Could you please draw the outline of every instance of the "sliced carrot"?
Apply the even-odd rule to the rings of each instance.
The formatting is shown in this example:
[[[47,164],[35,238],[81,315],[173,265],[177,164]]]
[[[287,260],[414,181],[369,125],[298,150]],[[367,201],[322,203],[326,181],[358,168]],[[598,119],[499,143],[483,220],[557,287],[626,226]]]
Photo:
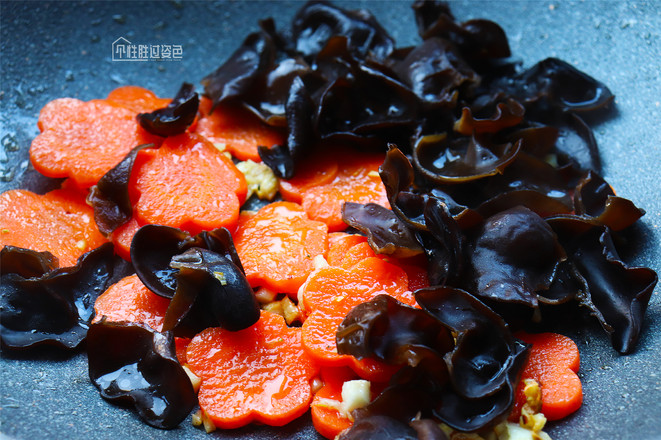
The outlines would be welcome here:
[[[167,138],[159,149],[144,149],[139,152],[134,164],[130,181],[130,197],[134,204],[133,215],[139,224],[158,224],[181,228],[193,234],[220,227],[225,227],[232,230],[236,227],[240,206],[245,200],[247,189],[245,178],[229,159],[204,138],[193,134],[186,133]]]
[[[324,400],[329,399],[334,401],[341,402],[342,398],[341,394],[343,384],[349,380],[353,380],[358,378],[354,372],[350,369],[345,367],[333,368],[335,367],[325,367],[320,369],[320,374],[324,384],[322,388],[315,394],[311,406],[311,416],[313,425],[319,434],[330,440],[334,439],[338,434],[346,429],[350,428],[353,424],[351,420],[336,409],[324,404]]]
[[[360,376],[368,380],[385,381],[398,368],[372,359],[358,360],[351,356],[338,354],[335,341],[336,331],[347,314],[357,305],[370,300],[380,294],[388,294],[405,304],[414,305],[415,301],[412,294],[408,289],[407,275],[402,269],[379,258],[370,257],[363,260],[348,269],[330,266],[319,269],[311,274],[301,288],[299,294],[299,305],[307,316],[302,327],[302,335],[304,347],[321,366],[349,366]]]
[[[94,306],[96,314],[94,320],[99,321],[103,315],[110,321],[126,321],[145,324],[155,330],[161,331],[166,311],[170,302],[169,299],[156,295],[141,282],[137,275],[131,275],[110,286],[106,291],[97,298]]]
[[[295,176],[288,180],[279,180],[279,190],[285,200],[302,203],[304,193],[314,187],[324,185],[332,182],[339,172],[338,157],[329,154],[323,150],[320,151],[304,159],[297,166]]]
[[[110,92],[106,99],[108,103],[131,110],[135,114],[153,112],[153,111],[167,106],[172,100],[168,98],[159,98],[151,91],[142,87],[129,85],[117,88]]]
[[[357,234],[349,234],[342,232],[334,232],[329,234],[329,248],[326,259],[329,265],[342,267],[343,263],[345,260],[345,256],[353,246],[362,243],[367,243],[367,237]]]
[[[582,384],[577,374],[580,364],[580,356],[577,346],[570,338],[554,333],[529,334],[521,332],[514,336],[532,345],[527,362],[523,369],[520,382],[515,393],[516,400],[510,419],[518,420],[522,407],[526,401],[523,389],[523,380],[528,379],[533,379],[538,382],[541,388],[542,402],[542,412],[548,420],[559,420],[576,411],[582,405]]]
[[[38,125],[42,133],[33,140],[30,150],[30,158],[36,170],[49,177],[70,177],[79,188],[86,188],[92,186],[108,171],[123,159],[126,154],[135,146],[147,143],[160,144],[161,138],[148,133],[139,126],[135,119],[135,113],[125,108],[112,105],[102,100],[96,100],[85,102],[70,98],[62,98],[49,102],[40,112]]]
[[[289,189],[283,192],[283,197],[287,200],[295,201],[301,192],[301,203],[311,219],[321,221],[327,224],[331,232],[344,230],[348,226],[342,221],[341,209],[344,202],[367,203],[376,203],[389,208],[385,188],[378,173],[379,166],[383,163],[384,155],[363,153],[340,148],[328,149],[318,160],[311,164],[311,168],[305,173],[310,179],[299,178],[281,183],[281,190],[289,184]],[[326,164],[337,160],[338,169],[332,179],[326,180],[326,176],[331,174],[332,166]]]
[[[279,293],[286,293],[295,298],[297,291],[314,268],[314,258],[319,255],[325,255],[327,248],[327,226],[320,222],[309,220],[301,206],[290,202],[276,202],[263,207],[255,215],[242,216],[234,238],[235,247],[244,267],[247,279],[252,287],[262,286]]]
[[[59,189],[40,195],[24,190],[11,190],[0,194],[0,247],[8,245],[40,251],[48,251],[58,258],[60,267],[74,266],[81,255],[99,246],[107,241],[97,228],[94,222],[93,209],[86,204],[84,195],[79,191]]]
[[[201,408],[218,428],[236,428],[254,421],[275,426],[280,426],[290,422],[306,412],[312,399],[311,380],[318,372],[318,367],[302,348],[300,328],[287,327],[282,317],[273,313],[262,311],[260,319],[256,324],[244,330],[232,332],[219,328],[210,328],[195,336],[188,347],[187,358],[191,371],[202,379],[198,397]]]
[[[109,239],[114,244],[115,253],[125,260],[127,261],[131,261],[130,252],[130,247],[132,239],[135,234],[141,226],[133,216],[126,222],[118,227],[110,234]]]
[[[347,269],[366,258],[373,257],[381,258],[401,268],[407,273],[409,284],[409,290],[414,291],[420,288],[429,287],[428,275],[426,267],[427,263],[423,255],[405,259],[399,259],[383,255],[376,254],[367,243],[367,237],[357,234],[347,234],[343,232],[335,232],[329,234],[329,250],[326,258],[329,265],[341,267]]]
[[[187,357],[187,352],[188,346],[192,339],[183,337],[174,337],[175,344],[176,354],[178,360],[181,365],[188,364]]]
[[[283,132],[260,121],[257,117],[246,110],[239,108],[231,108],[218,106],[211,111],[212,102],[203,96],[200,101],[199,112],[202,116],[198,121],[194,132],[203,136],[213,143],[223,144],[232,155],[240,160],[252,160],[256,162],[261,162],[258,152],[257,147],[262,146],[270,147],[277,144],[282,145],[285,141],[285,136]]]

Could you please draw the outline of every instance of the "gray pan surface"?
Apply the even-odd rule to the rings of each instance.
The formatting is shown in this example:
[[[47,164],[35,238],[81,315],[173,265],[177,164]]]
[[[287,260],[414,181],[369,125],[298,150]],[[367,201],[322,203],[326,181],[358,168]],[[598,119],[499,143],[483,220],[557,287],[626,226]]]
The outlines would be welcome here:
[[[197,83],[226,59],[248,33],[256,29],[258,19],[273,16],[280,28],[287,26],[302,2],[239,2],[217,3],[189,2],[1,2],[0,7],[1,26],[0,149],[0,190],[22,187],[42,191],[58,184],[40,179],[27,160],[30,141],[39,133],[36,125],[39,109],[50,100],[64,96],[86,100],[103,97],[119,85],[134,84],[150,88],[160,96],[173,96],[183,81]],[[607,84],[615,94],[617,109],[608,119],[594,126],[607,180],[621,194],[648,212],[630,234],[636,245],[623,256],[631,263],[661,270],[661,206],[659,172],[661,161],[661,2],[581,1],[452,1],[452,9],[459,21],[486,17],[499,23],[506,30],[514,56],[528,66],[549,56],[560,57]],[[285,428],[252,427],[209,435],[191,426],[190,417],[177,430],[159,431],[141,423],[133,413],[103,401],[88,380],[85,353],[66,355],[48,351],[15,354],[3,352],[0,366],[0,438],[31,439],[250,439],[318,439],[307,415]],[[584,404],[578,412],[548,429],[554,439],[659,439],[661,426],[661,300],[658,287],[652,297],[638,349],[630,356],[620,356],[612,349],[607,338],[594,320],[562,324],[558,330],[574,338],[581,352]],[[369,7],[401,47],[418,42],[409,2],[340,2],[345,8]],[[183,51],[180,61],[112,62],[112,43],[121,36],[136,44],[180,44]]]

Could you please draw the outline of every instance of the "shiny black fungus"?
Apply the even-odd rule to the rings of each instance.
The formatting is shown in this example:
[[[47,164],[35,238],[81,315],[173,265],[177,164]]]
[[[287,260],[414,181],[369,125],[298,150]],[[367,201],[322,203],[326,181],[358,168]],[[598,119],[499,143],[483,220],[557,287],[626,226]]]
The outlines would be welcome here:
[[[568,111],[579,113],[591,112],[608,106],[613,101],[614,96],[607,86],[575,68],[568,63],[556,58],[547,58],[521,74],[514,82],[516,89],[513,93],[522,99],[527,107],[537,107],[543,110]]]
[[[460,183],[500,174],[515,160],[520,150],[520,142],[500,144],[495,144],[488,139],[477,135],[450,140],[446,134],[424,136],[417,140],[413,150],[413,158],[415,167],[423,176],[431,181],[441,184],[446,183]]]
[[[558,234],[567,252],[569,261],[572,265],[569,282],[581,287],[576,294],[578,301],[596,317],[605,331],[609,334],[614,349],[623,354],[632,353],[640,335],[644,315],[658,278],[657,274],[649,268],[628,266],[621,259],[614,245],[610,230],[593,220],[570,216],[565,216],[548,219],[550,224]]]
[[[66,349],[75,349],[85,339],[89,325],[94,315],[94,305],[96,298],[104,292],[118,277],[124,274],[116,262],[111,244],[106,244],[85,254],[80,258],[75,266],[55,269],[48,255],[9,246],[4,247],[1,253],[2,272],[0,284],[0,332],[3,346],[11,349],[28,348],[36,345],[47,344]]]
[[[131,257],[136,273],[144,284],[155,293],[166,298],[173,298],[176,288],[176,275],[178,270],[170,266],[171,259],[176,255],[180,254],[193,247],[208,249],[223,255],[230,260],[243,272],[243,268],[228,230],[222,227],[211,231],[204,231],[194,236],[187,232],[176,228],[160,225],[145,225],[136,232],[131,243]]]
[[[101,179],[91,189],[87,198],[87,203],[93,207],[95,223],[101,233],[108,235],[131,218],[132,214],[132,205],[130,200],[128,187],[131,173],[135,160],[139,151],[145,148],[153,147],[153,144],[144,144],[134,148],[115,166],[103,175]]]
[[[470,294],[459,289],[442,287],[431,287],[414,292],[421,309],[406,306],[387,296],[380,296],[353,309],[341,325],[337,334],[338,351],[358,357],[372,357],[403,366],[392,378],[388,386],[366,407],[353,411],[356,421],[375,416],[385,416],[406,424],[419,417],[429,417],[462,431],[474,431],[497,424],[506,418],[514,401],[514,388],[518,381],[520,370],[527,355],[527,346],[514,338],[502,318]]]
[[[336,339],[338,353],[351,355],[359,359],[368,358],[375,358],[390,364],[417,366],[421,357],[430,349],[442,355],[452,350],[454,346],[454,340],[447,327],[433,317],[419,309],[402,305],[389,295],[379,295],[372,300],[357,306],[349,312],[337,330]]]
[[[134,407],[141,419],[151,426],[162,429],[171,429],[177,427],[188,415],[197,404],[197,397],[189,378],[177,359],[175,352],[174,338],[171,332],[159,333],[146,326],[134,323],[118,322],[107,322],[103,320],[90,326],[88,334],[88,353],[89,377],[103,398],[118,403],[129,403]]]
[[[444,357],[447,366],[452,387],[442,389],[438,405],[433,410],[433,415],[454,428],[464,431],[471,431],[495,424],[506,418],[514,401],[513,392],[518,382],[519,374],[527,356],[528,346],[514,338],[504,320],[497,314],[469,293],[459,289],[444,287],[431,287],[415,291],[416,300],[423,309],[456,333],[456,345],[453,351]]]
[[[248,282],[243,271],[228,258],[210,250],[198,248],[190,248],[185,252],[172,258],[170,266],[178,271],[176,275],[176,291],[166,312],[163,330],[174,330],[181,326],[183,332],[192,336],[209,327],[222,327],[231,331],[237,331],[249,327],[259,320],[260,309],[253,291]]]
[[[507,38],[503,29],[495,22],[483,19],[475,19],[459,24],[455,20],[446,2],[416,0],[413,5],[419,35],[425,40],[435,37],[443,38],[450,41],[459,48],[463,56],[470,60],[496,58],[505,58],[511,55]]]
[[[197,114],[199,103],[199,97],[192,84],[187,83],[183,83],[177,94],[167,106],[149,113],[141,113],[137,115],[137,119],[141,127],[150,133],[164,137],[177,135],[185,132],[188,127],[192,124]]]
[[[614,191],[603,178],[594,172],[590,171],[586,177],[579,182],[574,193],[574,202],[576,214],[590,217],[607,226],[613,231],[620,231],[630,226],[646,213],[641,209],[636,207],[630,200],[616,196]]]
[[[219,103],[251,102],[255,99],[255,95],[262,89],[266,79],[267,72],[273,68],[276,52],[276,47],[270,35],[263,31],[249,34],[239,48],[219,67],[212,73],[204,78],[202,82],[206,96],[212,100],[214,109]]]
[[[342,217],[345,223],[366,235],[370,246],[376,253],[390,255],[400,258],[410,257],[422,253],[423,249],[410,228],[395,215],[393,211],[373,203],[365,204],[346,202],[342,207]]]
[[[471,255],[471,261],[478,295],[491,301],[524,304],[535,309],[538,305],[537,292],[548,289],[553,279],[557,266],[567,257],[554,231],[541,217],[525,207],[516,207],[497,214],[488,218],[476,236]]]
[[[341,35],[347,38],[348,46],[353,54],[361,59],[369,56],[382,60],[391,53],[394,47],[394,41],[369,12],[365,10],[348,11],[326,2],[312,1],[305,4],[296,14],[292,23],[292,37],[295,45],[296,51],[306,57],[311,58],[323,49],[330,38],[336,35]]]

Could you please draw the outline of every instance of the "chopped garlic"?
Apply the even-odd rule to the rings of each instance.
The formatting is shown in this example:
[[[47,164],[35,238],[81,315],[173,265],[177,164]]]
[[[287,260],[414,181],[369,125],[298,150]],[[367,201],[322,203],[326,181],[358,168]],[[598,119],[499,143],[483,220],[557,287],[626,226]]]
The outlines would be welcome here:
[[[343,417],[353,421],[352,411],[356,409],[361,408],[369,404],[371,399],[370,385],[369,381],[360,379],[344,382],[341,393],[342,401],[326,398],[317,398],[313,404],[314,406],[337,410],[336,411]]]
[[[277,293],[269,289],[262,287],[255,292],[256,298],[260,304],[267,304],[273,302],[277,296]]]
[[[201,378],[195,375],[190,369],[188,365],[188,364],[184,365],[183,364],[183,368],[190,380],[194,390],[197,393],[199,390],[201,383]]]
[[[257,163],[251,160],[240,162],[236,164],[237,168],[244,174],[248,188],[247,199],[255,193],[261,200],[272,200],[275,196],[278,190],[278,180],[271,169],[266,165],[262,163]]]
[[[498,440],[552,440],[545,432],[534,432],[528,429],[526,429],[517,424],[506,422],[495,427],[495,430],[498,436]]]
[[[354,410],[366,406],[370,401],[370,382],[366,380],[352,380],[346,382],[343,384],[341,393],[342,399],[342,404],[345,412],[348,414],[351,420],[350,413]]]
[[[284,317],[287,324],[290,325],[294,322],[301,320],[301,315],[299,310],[297,306],[292,302],[288,296],[285,296],[281,301]]]

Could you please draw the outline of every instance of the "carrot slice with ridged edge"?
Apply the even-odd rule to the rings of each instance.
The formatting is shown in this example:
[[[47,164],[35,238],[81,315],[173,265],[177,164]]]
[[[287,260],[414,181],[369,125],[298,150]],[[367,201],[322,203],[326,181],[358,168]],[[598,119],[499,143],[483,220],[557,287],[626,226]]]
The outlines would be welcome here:
[[[135,234],[141,226],[133,216],[127,222],[117,227],[109,236],[109,240],[114,244],[115,253],[125,260],[127,261],[131,261],[130,252],[130,247],[132,239]]]
[[[275,426],[287,424],[306,412],[312,399],[311,380],[318,372],[318,367],[302,347],[300,328],[287,327],[283,317],[262,310],[259,322],[248,328],[234,333],[220,328],[209,328],[194,337],[188,346],[186,357],[191,371],[202,379],[198,397],[201,408],[217,427],[228,429],[243,426],[253,421]]]
[[[541,388],[542,402],[541,412],[551,421],[561,419],[578,410],[582,403],[582,385],[577,373],[580,366],[580,355],[576,344],[568,337],[554,333],[547,333],[531,334],[520,332],[514,335],[525,342],[532,344],[528,359],[521,373],[521,380],[515,392],[515,404],[510,416],[510,420],[518,420],[521,410],[526,400],[523,383],[525,379],[533,379],[538,382]]]
[[[317,432],[326,438],[330,440],[334,439],[339,433],[351,427],[353,423],[350,419],[336,409],[324,403],[324,400],[328,399],[333,401],[342,402],[342,385],[349,380],[354,380],[358,378],[354,372],[350,369],[345,367],[333,368],[335,367],[325,367],[320,369],[320,375],[324,384],[314,396],[311,406],[311,416],[313,425]]]
[[[336,330],[349,312],[356,306],[371,299],[380,294],[387,294],[406,304],[415,305],[415,300],[408,288],[407,274],[400,268],[379,258],[371,257],[363,260],[348,269],[330,266],[319,269],[312,273],[299,290],[299,305],[306,317],[302,327],[302,338],[305,349],[321,366],[349,366],[361,377],[370,380],[385,381],[396,371],[397,367],[370,359],[358,360],[351,356],[338,354],[335,340]]]
[[[69,177],[80,189],[92,186],[108,171],[123,159],[126,154],[135,146],[148,143],[160,144],[162,138],[150,134],[141,128],[135,120],[136,113],[128,109],[110,104],[102,100],[94,100],[86,102],[71,98],[60,98],[47,103],[42,109],[39,116],[38,125],[42,132],[33,141],[30,148],[30,158],[36,170],[49,177]]]
[[[110,321],[126,321],[145,324],[155,330],[160,331],[163,325],[165,314],[171,300],[155,294],[141,282],[137,275],[132,275],[124,278],[111,286],[97,298],[94,306],[96,315],[94,321],[99,321],[103,315]]]
[[[139,152],[134,163],[129,184],[130,198],[134,205],[133,215],[139,225],[150,224],[159,224],[179,228],[194,234],[207,230],[224,227],[234,231],[239,215],[239,207],[245,200],[247,189],[245,178],[229,159],[205,139],[194,134],[186,133],[176,136],[168,137],[159,149],[144,149]]]
[[[159,98],[151,91],[145,88],[137,86],[130,85],[120,87],[113,90],[107,96],[106,101],[111,104],[128,109],[136,114],[141,113],[147,113],[167,106],[172,100],[168,98]]]
[[[290,202],[275,202],[262,208],[254,215],[242,215],[234,237],[235,247],[244,267],[247,279],[252,287],[262,286],[279,293],[286,293],[295,298],[299,288],[314,269],[314,257],[327,253],[327,226],[320,222],[309,220],[301,206]]]
[[[298,203],[302,203],[304,193],[308,190],[314,187],[330,183],[337,176],[339,169],[337,157],[329,155],[325,150],[321,150],[302,160],[296,169],[296,173],[293,178],[286,180],[281,179],[279,182],[279,190],[285,200]]]
[[[282,145],[285,141],[285,135],[283,131],[265,124],[248,111],[240,108],[229,108],[219,105],[211,111],[212,103],[208,98],[202,97],[200,101],[199,112],[202,116],[199,119],[195,128],[196,133],[203,136],[213,143],[220,143],[225,145],[228,152],[240,160],[252,160],[256,162],[261,162],[257,147],[262,146],[270,147],[277,144]]]
[[[40,195],[24,190],[10,190],[0,194],[0,247],[8,245],[39,251],[48,251],[58,258],[60,267],[74,266],[81,255],[108,241],[99,231],[93,219],[93,209],[86,204],[84,195],[79,191],[59,189]]]
[[[400,267],[407,273],[409,285],[409,290],[414,291],[420,288],[429,286],[428,276],[426,266],[427,262],[424,256],[419,256],[402,259],[376,254],[369,245],[365,236],[354,234],[349,234],[342,232],[329,233],[329,248],[327,256],[327,262],[332,266],[336,266],[349,269],[354,265],[366,258],[373,257],[381,258]]]
[[[300,202],[311,219],[321,221],[329,225],[329,231],[334,232],[344,230],[347,226],[342,219],[341,209],[344,202],[366,203],[376,203],[389,208],[389,204],[384,186],[378,173],[379,166],[383,163],[385,155],[378,153],[365,153],[339,148],[329,148],[311,164],[311,168],[305,172],[305,176],[281,183],[281,189],[288,188],[283,193],[283,199],[295,201],[298,197],[298,193],[302,194]],[[338,163],[338,168],[332,179],[319,183],[332,173],[333,167],[326,164],[334,161],[333,157],[340,157],[347,158]],[[309,175],[309,179],[303,178]]]

